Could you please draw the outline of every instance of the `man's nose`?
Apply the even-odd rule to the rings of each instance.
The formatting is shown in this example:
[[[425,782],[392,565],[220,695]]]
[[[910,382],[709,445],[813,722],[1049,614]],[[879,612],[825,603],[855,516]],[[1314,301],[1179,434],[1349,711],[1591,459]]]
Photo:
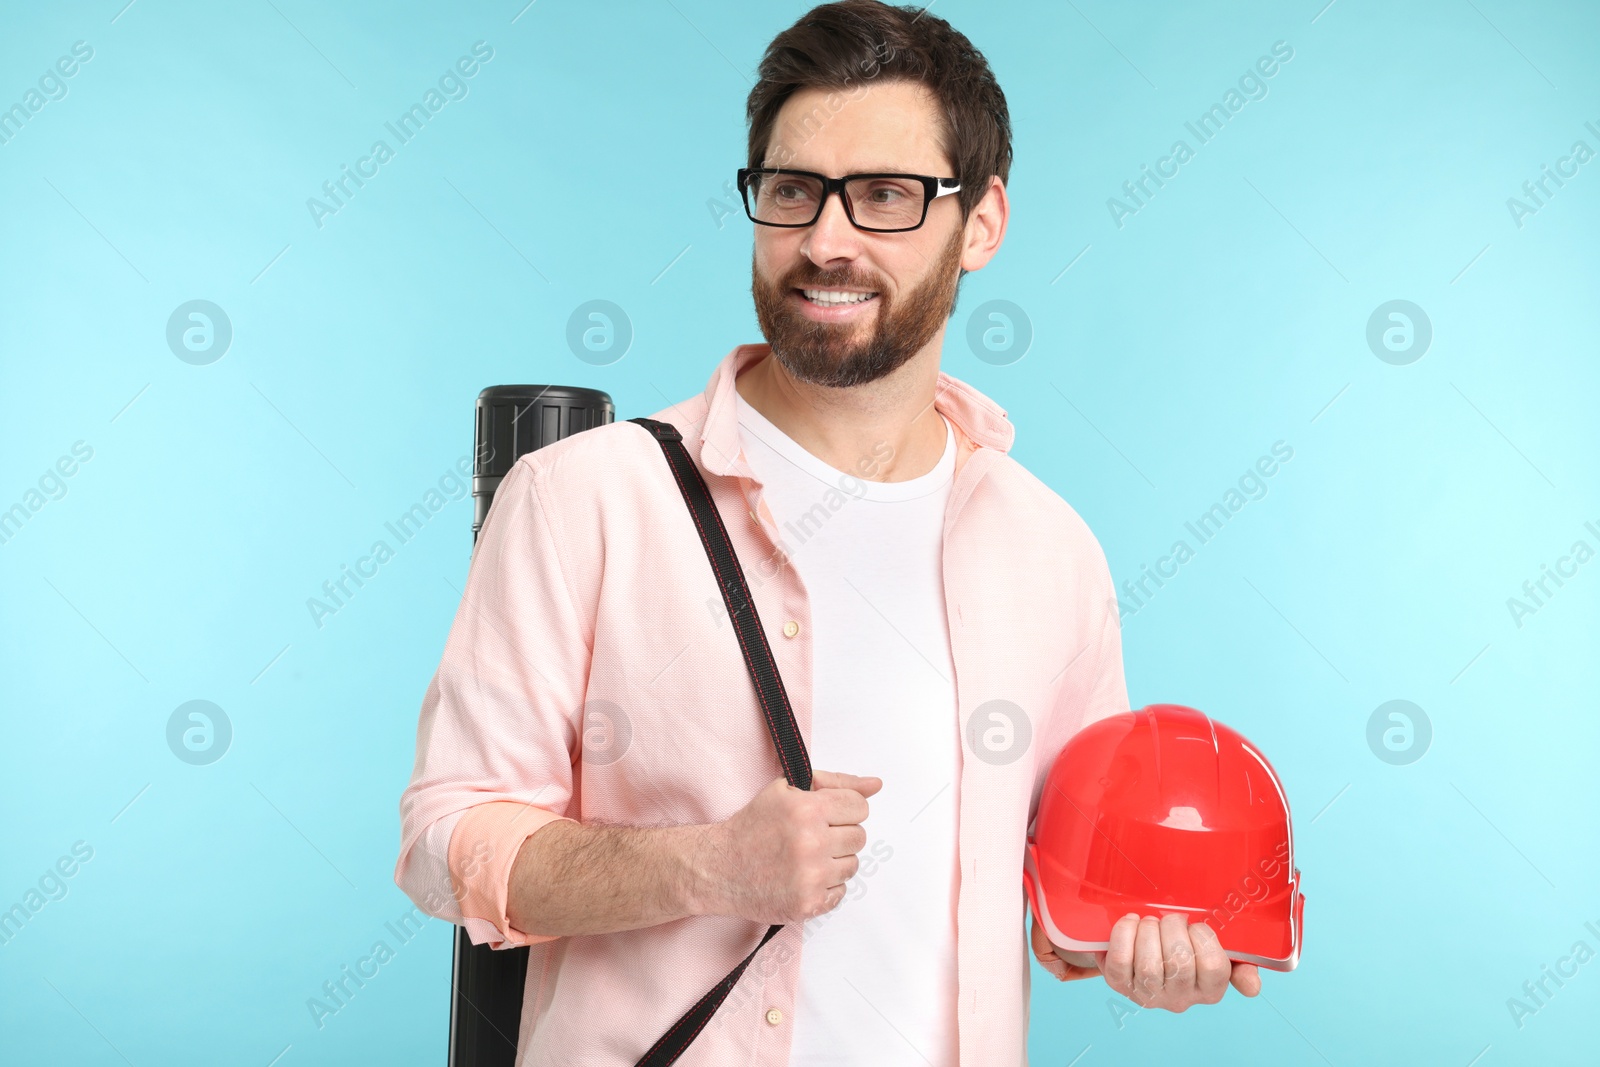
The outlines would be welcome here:
[[[854,258],[860,248],[860,232],[851,222],[846,212],[843,201],[844,193],[840,193],[825,198],[820,216],[812,225],[805,241],[803,250],[817,265],[824,265],[834,260]]]

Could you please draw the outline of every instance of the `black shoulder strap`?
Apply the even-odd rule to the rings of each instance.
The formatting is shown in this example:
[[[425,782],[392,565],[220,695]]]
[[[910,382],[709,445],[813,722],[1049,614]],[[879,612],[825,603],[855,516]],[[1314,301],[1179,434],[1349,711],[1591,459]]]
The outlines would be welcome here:
[[[647,428],[661,445],[690,511],[720,587],[784,773],[791,786],[805,790],[811,789],[812,773],[808,755],[728,533],[701,474],[682,443],[682,434],[669,423],[641,417],[628,420]],[[666,1067],[676,1061],[707,1023],[749,965],[754,956],[783,926],[774,923],[751,952],[672,1026],[638,1062],[638,1067]]]

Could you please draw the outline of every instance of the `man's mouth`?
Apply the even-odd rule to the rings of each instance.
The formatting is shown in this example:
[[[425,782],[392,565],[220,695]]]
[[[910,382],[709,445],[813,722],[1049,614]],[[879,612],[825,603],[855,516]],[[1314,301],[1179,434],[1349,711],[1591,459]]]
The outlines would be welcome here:
[[[794,290],[813,305],[825,308],[831,308],[849,306],[865,303],[877,298],[878,293],[874,291],[866,291],[835,289],[814,289],[807,288]]]

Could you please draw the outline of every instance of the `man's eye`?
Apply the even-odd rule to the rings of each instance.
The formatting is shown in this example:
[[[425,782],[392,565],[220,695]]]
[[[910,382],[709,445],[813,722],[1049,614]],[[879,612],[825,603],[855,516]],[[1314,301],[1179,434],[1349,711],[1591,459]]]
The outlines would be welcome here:
[[[775,186],[775,192],[779,199],[786,199],[790,200],[801,199],[807,195],[806,191],[803,187],[791,184]]]

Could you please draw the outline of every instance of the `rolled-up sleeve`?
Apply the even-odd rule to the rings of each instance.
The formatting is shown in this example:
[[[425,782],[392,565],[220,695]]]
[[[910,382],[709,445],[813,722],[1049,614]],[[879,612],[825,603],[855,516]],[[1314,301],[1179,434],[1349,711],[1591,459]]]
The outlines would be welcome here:
[[[394,881],[425,913],[465,926],[473,942],[499,948],[552,939],[515,930],[505,915],[510,872],[522,843],[539,828],[568,817],[573,798],[573,763],[592,650],[592,620],[579,610],[562,567],[544,496],[544,471],[526,454],[502,479],[480,533],[441,660],[421,702],[413,775],[400,800],[401,843]]]

